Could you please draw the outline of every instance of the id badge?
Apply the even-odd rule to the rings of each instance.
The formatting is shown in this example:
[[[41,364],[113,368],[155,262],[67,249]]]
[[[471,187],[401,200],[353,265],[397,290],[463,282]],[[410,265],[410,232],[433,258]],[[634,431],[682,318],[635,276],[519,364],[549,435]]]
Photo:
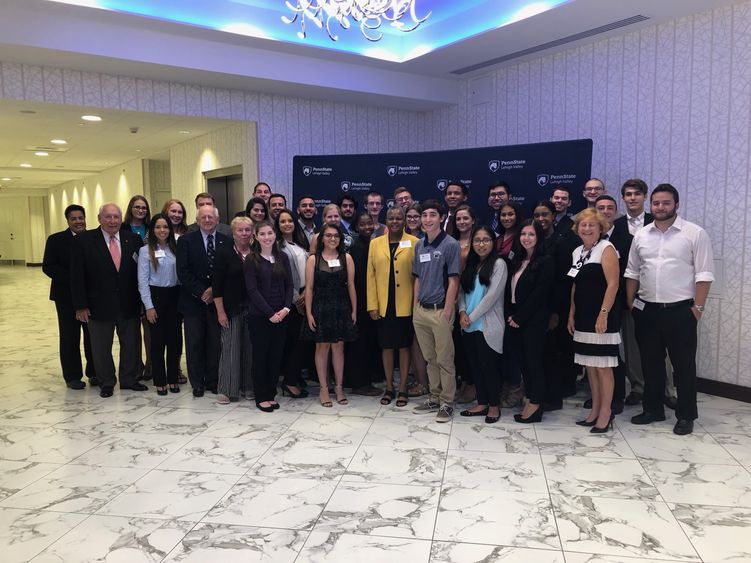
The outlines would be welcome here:
[[[574,267],[573,267],[568,271],[567,275],[568,277],[575,278],[578,274],[580,270]]]
[[[327,260],[328,266],[331,268],[341,267],[340,261],[338,258],[337,259],[329,260]]]
[[[419,258],[421,263],[431,262],[431,257],[430,253],[423,253],[425,254],[420,254]]]
[[[161,249],[157,250],[154,253],[155,258],[164,258],[166,255],[165,251]]]
[[[399,242],[399,248],[410,248],[412,247],[412,243],[411,240],[403,240]]]
[[[641,299],[637,298],[635,298],[633,302],[633,307],[641,311],[644,310],[645,304]]]

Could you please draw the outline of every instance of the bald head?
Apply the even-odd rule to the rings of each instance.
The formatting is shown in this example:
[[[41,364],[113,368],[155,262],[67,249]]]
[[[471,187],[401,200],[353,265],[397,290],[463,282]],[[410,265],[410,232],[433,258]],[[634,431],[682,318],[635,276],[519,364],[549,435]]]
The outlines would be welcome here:
[[[103,230],[110,235],[114,235],[119,231],[122,224],[122,213],[120,208],[114,203],[106,203],[99,208],[98,219]]]

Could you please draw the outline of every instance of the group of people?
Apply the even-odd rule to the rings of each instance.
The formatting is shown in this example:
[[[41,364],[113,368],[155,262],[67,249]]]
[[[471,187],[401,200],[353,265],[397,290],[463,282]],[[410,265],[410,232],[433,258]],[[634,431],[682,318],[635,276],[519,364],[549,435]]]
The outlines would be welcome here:
[[[87,376],[105,398],[112,395],[117,379],[111,350],[115,331],[120,342],[119,381],[121,389],[147,390],[141,381],[152,378],[158,394],[176,393],[189,379],[194,397],[214,392],[220,405],[251,397],[262,412],[278,410],[277,391],[298,399],[308,396],[307,380],[317,376],[321,406],[347,405],[346,392],[379,397],[381,404],[405,407],[411,398],[425,396],[412,412],[435,414],[438,423],[451,420],[455,403],[474,403],[459,414],[482,417],[489,424],[499,421],[502,407],[523,407],[513,418],[520,423],[540,422],[544,412],[562,408],[563,398],[573,394],[583,365],[591,393],[588,415],[576,423],[595,433],[606,433],[625,404],[643,404],[643,412],[631,419],[635,425],[665,420],[664,404],[676,408],[676,434],[690,434],[696,417],[696,332],[713,279],[711,246],[706,231],[678,216],[679,192],[670,184],[658,184],[650,196],[651,214],[646,212],[647,185],[640,179],[627,180],[620,190],[627,214],[617,217],[617,202],[597,177],[583,186],[587,207],[571,217],[571,189],[557,185],[527,218],[504,181],[489,187],[485,212],[467,206],[468,188],[460,182],[449,182],[442,200],[414,201],[408,187],[398,187],[382,224],[383,194],[368,192],[361,213],[358,200],[348,193],[322,209],[320,226],[313,196],[299,196],[294,213],[283,196],[259,182],[245,209],[224,225],[210,193],[196,195],[196,222],[188,226],[185,206],[174,198],[152,217],[146,197],[133,196],[123,216],[116,204],[104,204],[98,212],[99,228],[86,231],[85,210],[76,204],[64,210],[69,228],[48,238],[43,271],[52,278],[51,298],[57,306],[63,376],[70,389],[85,388],[79,348],[83,330]],[[188,379],[180,372],[184,330]],[[678,399],[671,405],[666,381],[674,380]],[[375,379],[385,380],[384,390],[372,385]],[[141,341],[147,351],[142,363]]]

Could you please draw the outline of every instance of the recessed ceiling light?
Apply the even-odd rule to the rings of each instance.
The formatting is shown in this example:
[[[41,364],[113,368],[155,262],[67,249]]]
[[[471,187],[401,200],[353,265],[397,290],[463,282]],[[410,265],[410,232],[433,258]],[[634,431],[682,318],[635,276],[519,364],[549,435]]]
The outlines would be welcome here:
[[[20,167],[29,168],[33,167],[32,166],[31,164],[27,163],[22,163],[21,162]]]
[[[67,141],[63,139],[52,139],[50,142],[53,144],[62,145],[67,144]]]
[[[180,129],[179,134],[183,134],[188,135],[186,134],[191,134],[191,131],[187,130],[181,130]]]
[[[141,149],[135,149],[135,152],[141,152]]]
[[[44,157],[49,155],[49,153],[44,151],[38,151],[34,153],[37,156]]]
[[[4,177],[0,178],[1,181],[11,181],[11,178],[9,177]]]
[[[92,122],[97,122],[102,121],[102,117],[95,115],[84,115],[80,117],[82,120]]]

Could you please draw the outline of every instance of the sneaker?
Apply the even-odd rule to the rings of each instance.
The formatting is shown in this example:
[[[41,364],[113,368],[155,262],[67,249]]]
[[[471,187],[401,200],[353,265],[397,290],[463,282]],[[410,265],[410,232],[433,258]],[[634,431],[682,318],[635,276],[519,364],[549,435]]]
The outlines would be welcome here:
[[[440,404],[429,399],[424,402],[416,406],[412,410],[412,412],[418,414],[423,414],[435,412],[439,410]]]
[[[446,405],[441,405],[436,418],[436,422],[441,423],[449,422],[452,418],[453,414],[453,407]]]

